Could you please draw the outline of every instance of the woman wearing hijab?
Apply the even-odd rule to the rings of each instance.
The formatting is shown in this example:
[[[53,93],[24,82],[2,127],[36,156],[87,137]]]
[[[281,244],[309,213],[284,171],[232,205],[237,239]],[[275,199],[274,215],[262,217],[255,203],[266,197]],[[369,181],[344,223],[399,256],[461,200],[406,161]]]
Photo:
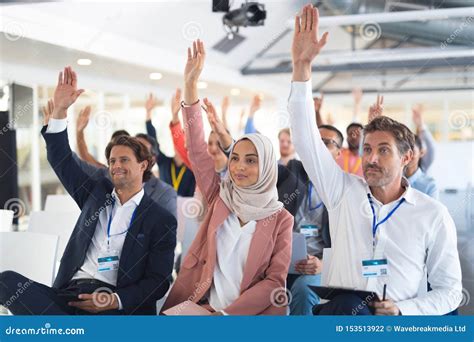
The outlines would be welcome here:
[[[196,85],[203,67],[205,55],[203,43],[199,41],[193,42],[193,49],[188,49],[188,58],[185,70],[185,88],[183,108],[187,144],[189,151],[189,155],[197,183],[208,205],[208,212],[184,260],[179,274],[163,307],[164,311],[186,301],[191,301],[207,309],[215,315],[285,315],[287,302],[285,284],[291,257],[291,246],[293,218],[283,207],[282,203],[278,201],[277,185],[277,164],[275,152],[269,139],[261,134],[246,134],[234,144],[229,158],[227,174],[222,180],[215,171],[211,158],[207,152],[204,137],[201,108]]]

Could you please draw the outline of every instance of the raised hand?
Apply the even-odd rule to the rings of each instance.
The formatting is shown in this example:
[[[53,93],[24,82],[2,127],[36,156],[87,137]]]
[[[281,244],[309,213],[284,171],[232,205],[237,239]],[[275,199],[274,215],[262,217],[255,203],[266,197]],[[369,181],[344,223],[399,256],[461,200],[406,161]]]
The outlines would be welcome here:
[[[354,101],[354,103],[357,105],[359,105],[362,99],[363,93],[362,89],[360,88],[355,88],[352,90],[352,94]]]
[[[171,100],[171,109],[173,117],[173,121],[179,121],[178,115],[181,108],[181,104],[182,92],[180,88],[177,88]]]
[[[152,94],[154,93],[150,93],[147,98],[145,104],[146,114],[146,118],[147,120],[151,120],[153,110],[159,103],[158,99]]]
[[[43,115],[43,126],[47,126],[52,115],[52,113],[54,109],[54,103],[52,99],[49,99],[47,105],[42,107]]]
[[[254,95],[254,96],[251,103],[249,114],[250,117],[253,117],[256,112],[261,108],[262,99],[260,95]]]
[[[420,104],[416,104],[412,109],[412,119],[418,131],[421,131],[423,127],[423,106]]]
[[[232,139],[230,135],[227,131],[223,123],[219,118],[216,112],[214,105],[206,98],[203,99],[204,103],[206,107],[205,110],[207,114],[207,118],[210,125],[213,131],[218,135],[221,146],[225,149],[229,147],[232,143]]]
[[[91,106],[86,106],[85,108],[81,110],[79,114],[77,119],[76,128],[77,132],[83,132],[84,130],[87,126],[89,122],[91,111]]]
[[[314,105],[316,114],[317,113],[320,112],[323,102],[324,98],[324,94],[321,94],[321,97],[314,97],[313,100]]]
[[[199,40],[193,42],[192,48],[188,48],[187,53],[187,60],[184,73],[185,85],[184,102],[189,105],[194,103],[198,101],[197,86],[198,81],[204,66],[205,56],[205,51],[203,42]]]
[[[230,106],[230,101],[228,96],[225,96],[222,101],[221,106],[222,121],[225,128],[228,129],[227,115],[229,106]]]
[[[55,89],[53,98],[54,100],[54,109],[52,113],[52,117],[57,119],[61,119],[66,118],[67,114],[67,110],[77,99],[84,91],[83,89],[77,89],[77,76],[71,67],[66,67],[63,72],[59,72],[58,83],[56,89]]]
[[[293,77],[293,81],[308,81],[311,77],[311,64],[313,60],[319,53],[326,43],[328,34],[326,31],[319,39],[318,25],[319,19],[319,11],[310,4],[308,4],[303,8],[301,16],[296,16],[295,21],[294,34],[292,46]]]
[[[384,97],[380,95],[377,95],[377,98],[376,103],[369,107],[368,121],[369,123],[374,119],[377,117],[381,116],[383,113],[383,103]]]

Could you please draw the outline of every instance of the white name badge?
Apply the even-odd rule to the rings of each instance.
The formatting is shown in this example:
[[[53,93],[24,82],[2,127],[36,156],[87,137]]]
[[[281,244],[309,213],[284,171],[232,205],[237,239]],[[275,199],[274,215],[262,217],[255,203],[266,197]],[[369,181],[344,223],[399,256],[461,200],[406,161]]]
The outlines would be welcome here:
[[[387,276],[388,274],[388,264],[387,259],[372,259],[368,260],[363,260],[362,263],[362,276],[365,277],[380,277]]]
[[[109,250],[111,251],[106,251],[100,254],[97,261],[98,261],[98,272],[116,271],[119,267],[119,259],[118,252],[113,250]]]
[[[302,234],[306,236],[304,237],[314,237],[319,235],[319,228],[317,227],[319,226],[307,224],[309,225],[301,225],[299,231]]]

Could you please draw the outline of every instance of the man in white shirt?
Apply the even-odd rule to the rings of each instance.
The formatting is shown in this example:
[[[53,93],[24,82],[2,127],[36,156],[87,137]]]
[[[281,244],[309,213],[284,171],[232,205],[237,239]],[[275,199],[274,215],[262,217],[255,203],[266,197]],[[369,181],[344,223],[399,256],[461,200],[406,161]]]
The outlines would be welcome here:
[[[113,140],[106,147],[106,155],[109,166],[110,177],[94,178],[83,170],[75,159],[69,146],[67,130],[67,110],[82,92],[76,87],[77,79],[76,75],[69,66],[60,75],[54,96],[55,106],[48,126],[43,127],[42,133],[46,143],[48,160],[63,185],[82,210],[66,247],[53,287],[35,282],[12,270],[0,272],[0,304],[7,306],[14,315],[132,314],[151,315],[156,314],[156,301],[165,295],[171,282],[176,238],[176,220],[173,215],[153,201],[144,193],[143,184],[151,176],[152,156],[144,145],[136,138],[121,135]],[[19,284],[30,284],[18,295]]]
[[[362,162],[364,179],[343,172],[327,150],[316,127],[311,85],[311,63],[327,41],[327,32],[320,39],[318,33],[318,10],[307,4],[301,17],[296,17],[292,50],[293,72],[291,91],[288,106],[295,147],[312,182],[328,210],[332,245],[332,256],[329,262],[324,259],[324,267],[328,270],[327,280],[328,286],[358,289],[376,292],[381,299],[386,286],[386,300],[363,300],[353,295],[341,295],[317,308],[317,314],[438,315],[446,314],[456,309],[462,298],[461,270],[457,248],[456,227],[445,206],[412,188],[403,176],[403,171],[412,158],[414,137],[407,127],[387,117],[379,117],[365,127],[364,134]],[[431,291],[419,295],[419,289],[427,287],[429,282]],[[363,304],[368,301],[369,306]]]

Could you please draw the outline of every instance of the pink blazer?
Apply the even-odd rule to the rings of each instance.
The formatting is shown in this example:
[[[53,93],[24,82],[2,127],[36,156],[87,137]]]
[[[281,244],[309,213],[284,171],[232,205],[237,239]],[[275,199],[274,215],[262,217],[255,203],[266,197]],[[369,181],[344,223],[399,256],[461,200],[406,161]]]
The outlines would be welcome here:
[[[165,310],[187,300],[197,303],[206,295],[212,284],[214,269],[216,265],[216,231],[229,215],[230,211],[219,196],[220,186],[220,176],[215,172],[213,160],[208,154],[204,135],[201,111],[201,103],[183,109],[184,123],[189,156],[197,184],[208,204],[208,211],[200,228],[184,260],[177,278],[162,309]],[[273,215],[257,221],[256,229],[251,242],[242,280],[240,296],[230,305],[223,310],[230,315],[286,315],[286,306],[281,304],[281,295],[285,290],[285,284],[291,257],[293,217],[287,210],[283,209]]]

